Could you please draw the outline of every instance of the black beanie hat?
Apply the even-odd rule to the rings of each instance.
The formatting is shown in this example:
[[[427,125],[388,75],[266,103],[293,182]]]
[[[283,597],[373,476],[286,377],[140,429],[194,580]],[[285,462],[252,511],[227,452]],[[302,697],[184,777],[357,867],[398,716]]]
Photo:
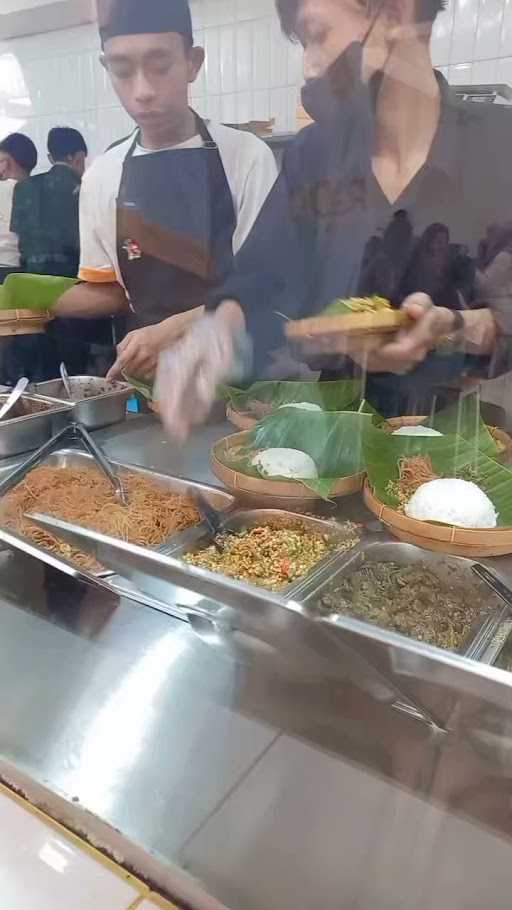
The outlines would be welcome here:
[[[178,33],[193,43],[193,35],[191,14],[188,0],[98,0],[98,9],[101,41],[103,45],[111,38],[123,35],[150,34],[172,32]]]
[[[37,166],[38,156],[36,147],[30,138],[23,134],[19,133],[12,133],[5,138],[0,144],[0,150],[10,155],[18,165],[30,173]]]

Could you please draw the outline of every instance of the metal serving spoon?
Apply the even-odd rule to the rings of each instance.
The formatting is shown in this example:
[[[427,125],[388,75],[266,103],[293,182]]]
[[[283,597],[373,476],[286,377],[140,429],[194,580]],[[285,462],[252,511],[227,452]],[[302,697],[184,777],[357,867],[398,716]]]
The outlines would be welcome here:
[[[29,383],[29,379],[23,376],[18,382],[10,394],[6,402],[0,409],[0,421],[4,419],[8,412],[11,410],[21,397],[25,391]]]
[[[193,497],[197,508],[209,531],[212,536],[212,542],[215,548],[219,552],[224,552],[224,547],[218,538],[219,533],[223,530],[221,526],[225,516],[219,512],[211,505],[203,494],[198,491],[196,491]]]

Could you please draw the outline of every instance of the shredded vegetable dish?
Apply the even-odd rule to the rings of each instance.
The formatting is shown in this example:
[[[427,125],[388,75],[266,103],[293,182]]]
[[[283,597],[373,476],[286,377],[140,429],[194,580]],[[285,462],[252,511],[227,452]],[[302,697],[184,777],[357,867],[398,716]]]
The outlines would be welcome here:
[[[314,607],[322,613],[346,613],[433,645],[454,651],[462,644],[472,625],[486,610],[486,603],[476,586],[463,585],[460,581],[441,578],[431,569],[422,563],[405,566],[391,562],[367,563],[345,578],[334,587],[320,595]]]
[[[349,549],[359,541],[356,532],[349,529],[347,539],[340,541],[329,535],[309,530],[303,526],[280,528],[268,526],[261,526],[234,533],[218,535],[217,542],[222,549],[212,545],[198,552],[188,554],[183,558],[190,564],[260,586],[273,591],[277,591],[307,575],[316,564],[334,550]]]

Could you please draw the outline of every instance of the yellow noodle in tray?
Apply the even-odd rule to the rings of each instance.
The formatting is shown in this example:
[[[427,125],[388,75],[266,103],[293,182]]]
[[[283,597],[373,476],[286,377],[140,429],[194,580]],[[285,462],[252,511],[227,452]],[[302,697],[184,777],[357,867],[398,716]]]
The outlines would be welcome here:
[[[153,548],[157,547],[173,534],[200,522],[200,517],[194,502],[190,497],[164,489],[151,479],[126,470],[120,472],[127,495],[126,506],[119,501],[110,482],[94,467],[71,467],[61,468],[42,466],[31,471],[17,486],[4,496],[0,503],[0,525],[30,540],[61,558],[65,558],[82,568],[96,572],[101,568],[92,556],[83,553],[27,520],[26,513],[37,511],[137,545]]]

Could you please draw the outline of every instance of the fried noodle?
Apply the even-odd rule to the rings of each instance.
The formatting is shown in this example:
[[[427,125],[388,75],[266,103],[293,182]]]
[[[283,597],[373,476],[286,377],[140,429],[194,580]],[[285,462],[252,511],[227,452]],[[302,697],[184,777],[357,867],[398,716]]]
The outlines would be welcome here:
[[[398,465],[399,473],[399,478],[397,482],[392,482],[388,484],[389,492],[396,496],[399,502],[399,507],[402,511],[409,500],[419,487],[428,482],[438,479],[429,456],[416,455],[401,458]]]
[[[170,492],[145,476],[122,470],[121,475],[127,495],[127,506],[119,502],[109,481],[96,468],[57,468],[42,466],[31,471],[26,478],[5,496],[0,503],[0,522],[3,527],[31,540],[43,548],[86,569],[96,571],[102,568],[93,558],[72,547],[45,530],[36,526],[25,518],[25,513],[36,511],[100,532],[130,543],[152,548],[159,546],[172,534],[198,523],[201,518],[191,497]]]

